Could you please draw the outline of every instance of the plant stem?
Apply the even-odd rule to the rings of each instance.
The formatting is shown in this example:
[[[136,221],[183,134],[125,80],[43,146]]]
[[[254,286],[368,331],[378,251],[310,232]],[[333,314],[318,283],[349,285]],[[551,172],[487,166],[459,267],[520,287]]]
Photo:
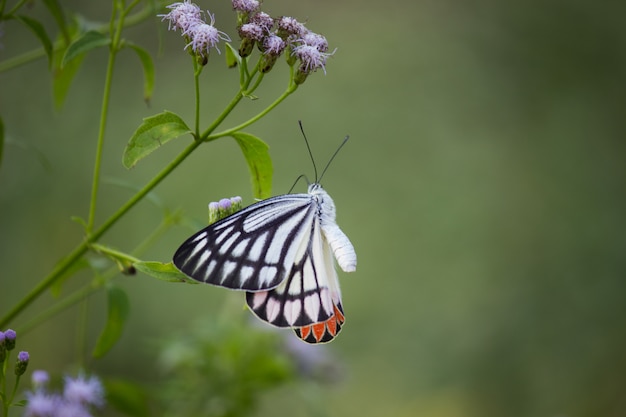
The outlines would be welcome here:
[[[87,234],[91,233],[95,219],[95,214],[100,178],[102,155],[106,126],[111,89],[113,73],[117,51],[117,47],[113,41],[110,48],[109,57],[105,79],[105,83],[101,108],[100,122],[97,142],[96,155],[93,174],[89,214],[87,224]]]
[[[252,124],[260,119],[268,113],[284,100],[297,89],[297,85],[291,82],[286,91],[273,102],[269,106],[259,113],[245,122],[239,125],[229,129],[219,132],[214,135],[207,135],[205,139],[208,141],[216,139],[220,137],[227,136],[240,130]]]
[[[77,247],[65,258],[58,264],[52,272],[36,285],[34,289],[28,294],[0,320],[0,328],[4,327],[47,289],[61,276],[79,259],[86,253],[92,243],[97,241],[101,236],[127,212],[153,189],[198,147],[202,142],[195,139],[185,150],[137,193],[121,207],[100,227],[87,237],[87,239]]]

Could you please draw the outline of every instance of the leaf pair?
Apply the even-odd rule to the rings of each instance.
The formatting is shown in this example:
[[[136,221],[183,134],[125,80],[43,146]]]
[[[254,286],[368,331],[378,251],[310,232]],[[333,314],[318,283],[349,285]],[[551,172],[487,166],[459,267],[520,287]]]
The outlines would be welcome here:
[[[123,163],[125,167],[130,169],[139,161],[169,141],[186,134],[190,134],[193,132],[180,117],[174,113],[168,111],[143,119],[142,123],[130,139],[123,154]],[[268,198],[271,194],[271,183],[273,169],[268,145],[256,136],[243,132],[236,132],[231,134],[240,147],[248,165],[255,198],[261,199]]]

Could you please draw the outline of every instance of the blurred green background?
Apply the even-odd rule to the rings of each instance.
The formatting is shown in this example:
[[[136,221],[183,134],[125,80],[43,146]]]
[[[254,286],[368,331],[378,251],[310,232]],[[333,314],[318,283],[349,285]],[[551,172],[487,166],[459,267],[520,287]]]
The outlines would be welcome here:
[[[319,1],[266,0],[263,9],[273,15],[293,15],[324,35],[337,51],[327,64],[327,74],[315,73],[289,100],[249,130],[269,143],[275,167],[274,194],[286,193],[298,174],[314,175],[297,123],[302,119],[319,167],[324,164],[346,134],[352,136],[322,181],[336,202],[339,224],[353,242],[360,260],[356,274],[340,273],[347,323],[334,343],[321,347],[341,365],[341,379],[319,390],[322,415],[459,417],[500,416],[626,416],[626,224],[626,31],[624,2],[544,1]],[[81,229],[69,216],[87,216],[106,56],[104,50],[88,56],[61,111],[52,111],[51,83],[41,60],[0,75],[0,108],[8,138],[0,171],[1,313],[9,309],[81,240]],[[125,144],[143,118],[167,109],[193,121],[193,95],[190,64],[180,38],[157,19],[128,29],[125,36],[155,53],[157,88],[149,107],[142,100],[141,71],[135,55],[123,53],[116,68],[103,169],[105,178],[141,186],[188,143],[188,137],[168,144],[129,172],[120,165]],[[154,379],[154,342],[165,335],[183,331],[197,321],[219,315],[225,303],[235,303],[234,315],[245,315],[237,295],[208,286],[173,285],[139,275],[117,281],[131,295],[132,313],[123,338],[109,355],[91,365],[104,375],[126,375],[145,382]],[[155,191],[162,204],[203,221],[208,201],[239,194],[249,203],[253,202],[246,165],[234,141],[225,139],[203,147]],[[34,368],[63,372],[76,356],[77,309],[72,309],[23,336],[20,347],[29,349]],[[213,55],[203,74],[203,110],[205,126],[237,90],[237,73],[225,70],[222,57]],[[163,210],[149,202],[142,202],[101,241],[129,251],[157,226]],[[269,104],[286,87],[286,71],[280,67],[267,76],[256,101],[246,103],[230,120],[232,126]],[[0,60],[37,46],[31,34],[11,22],[5,25]],[[266,400],[257,415],[307,415],[287,388]],[[191,230],[176,226],[142,258],[166,262]],[[103,184],[97,218],[102,221],[132,194],[119,186]],[[217,26],[237,39],[229,1],[195,2],[216,13]],[[95,340],[104,320],[104,297],[98,294],[91,303],[89,327]],[[73,8],[92,20],[107,19],[108,4],[74,2]],[[14,322],[15,329],[54,299],[48,294]],[[34,5],[32,16],[46,16],[40,4]],[[69,287],[90,279],[87,274],[74,278]]]

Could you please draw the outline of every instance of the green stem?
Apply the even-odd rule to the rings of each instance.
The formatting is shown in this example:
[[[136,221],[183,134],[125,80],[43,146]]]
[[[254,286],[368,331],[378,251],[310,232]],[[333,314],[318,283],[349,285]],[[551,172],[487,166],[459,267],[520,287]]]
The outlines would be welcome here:
[[[82,300],[97,292],[106,285],[110,280],[119,275],[119,268],[116,265],[104,274],[102,279],[96,279],[87,285],[71,294],[17,328],[18,334],[25,334],[47,319],[53,317],[78,303]],[[135,255],[139,255],[145,251],[147,247],[165,233],[173,223],[172,219],[176,219],[179,215],[179,210],[169,216],[141,243],[131,253]],[[130,260],[135,258],[126,254],[116,252],[117,257],[124,257]],[[91,244],[94,249],[102,251],[103,247],[97,244]],[[106,251],[111,251],[108,247]]]
[[[254,123],[260,119],[268,113],[284,100],[296,90],[298,86],[294,83],[290,83],[290,84],[287,90],[265,109],[253,117],[237,126],[212,135],[203,136],[204,140],[210,141],[224,136],[228,136]]]
[[[101,108],[100,122],[97,142],[96,155],[93,174],[89,214],[87,225],[87,231],[88,235],[92,231],[95,219],[95,214],[100,178],[102,155],[108,112],[110,97],[113,73],[117,51],[116,46],[112,44],[110,49],[108,65],[107,66],[104,90]]]
[[[0,320],[0,328],[4,327],[47,289],[61,276],[79,259],[86,253],[92,243],[96,242],[101,236],[127,212],[153,189],[198,147],[202,142],[194,139],[193,143],[184,150],[175,159],[136,194],[121,207],[101,226],[96,230],[82,243],[77,247],[55,267],[53,271],[40,282],[15,306]]]
[[[230,113],[234,108],[241,100],[244,97],[241,89],[231,101],[225,109],[214,121],[199,137],[198,140],[200,142],[204,141],[221,123]]]
[[[194,77],[195,99],[195,128],[194,132],[197,138],[200,132],[200,88],[199,77],[201,72],[201,68],[199,69],[200,64],[198,63],[196,58],[193,55],[192,57],[194,64]]]

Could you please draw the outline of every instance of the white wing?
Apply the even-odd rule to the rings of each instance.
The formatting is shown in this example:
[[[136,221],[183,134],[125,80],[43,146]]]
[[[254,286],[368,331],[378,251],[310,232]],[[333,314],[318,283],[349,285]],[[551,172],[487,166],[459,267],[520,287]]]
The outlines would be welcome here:
[[[298,246],[310,233],[310,227],[316,215],[312,197],[308,194],[289,194],[271,198],[254,204],[205,228],[185,241],[176,252],[173,259],[174,264],[179,270],[197,281],[239,290],[257,291],[275,288],[288,276],[293,266]]]

